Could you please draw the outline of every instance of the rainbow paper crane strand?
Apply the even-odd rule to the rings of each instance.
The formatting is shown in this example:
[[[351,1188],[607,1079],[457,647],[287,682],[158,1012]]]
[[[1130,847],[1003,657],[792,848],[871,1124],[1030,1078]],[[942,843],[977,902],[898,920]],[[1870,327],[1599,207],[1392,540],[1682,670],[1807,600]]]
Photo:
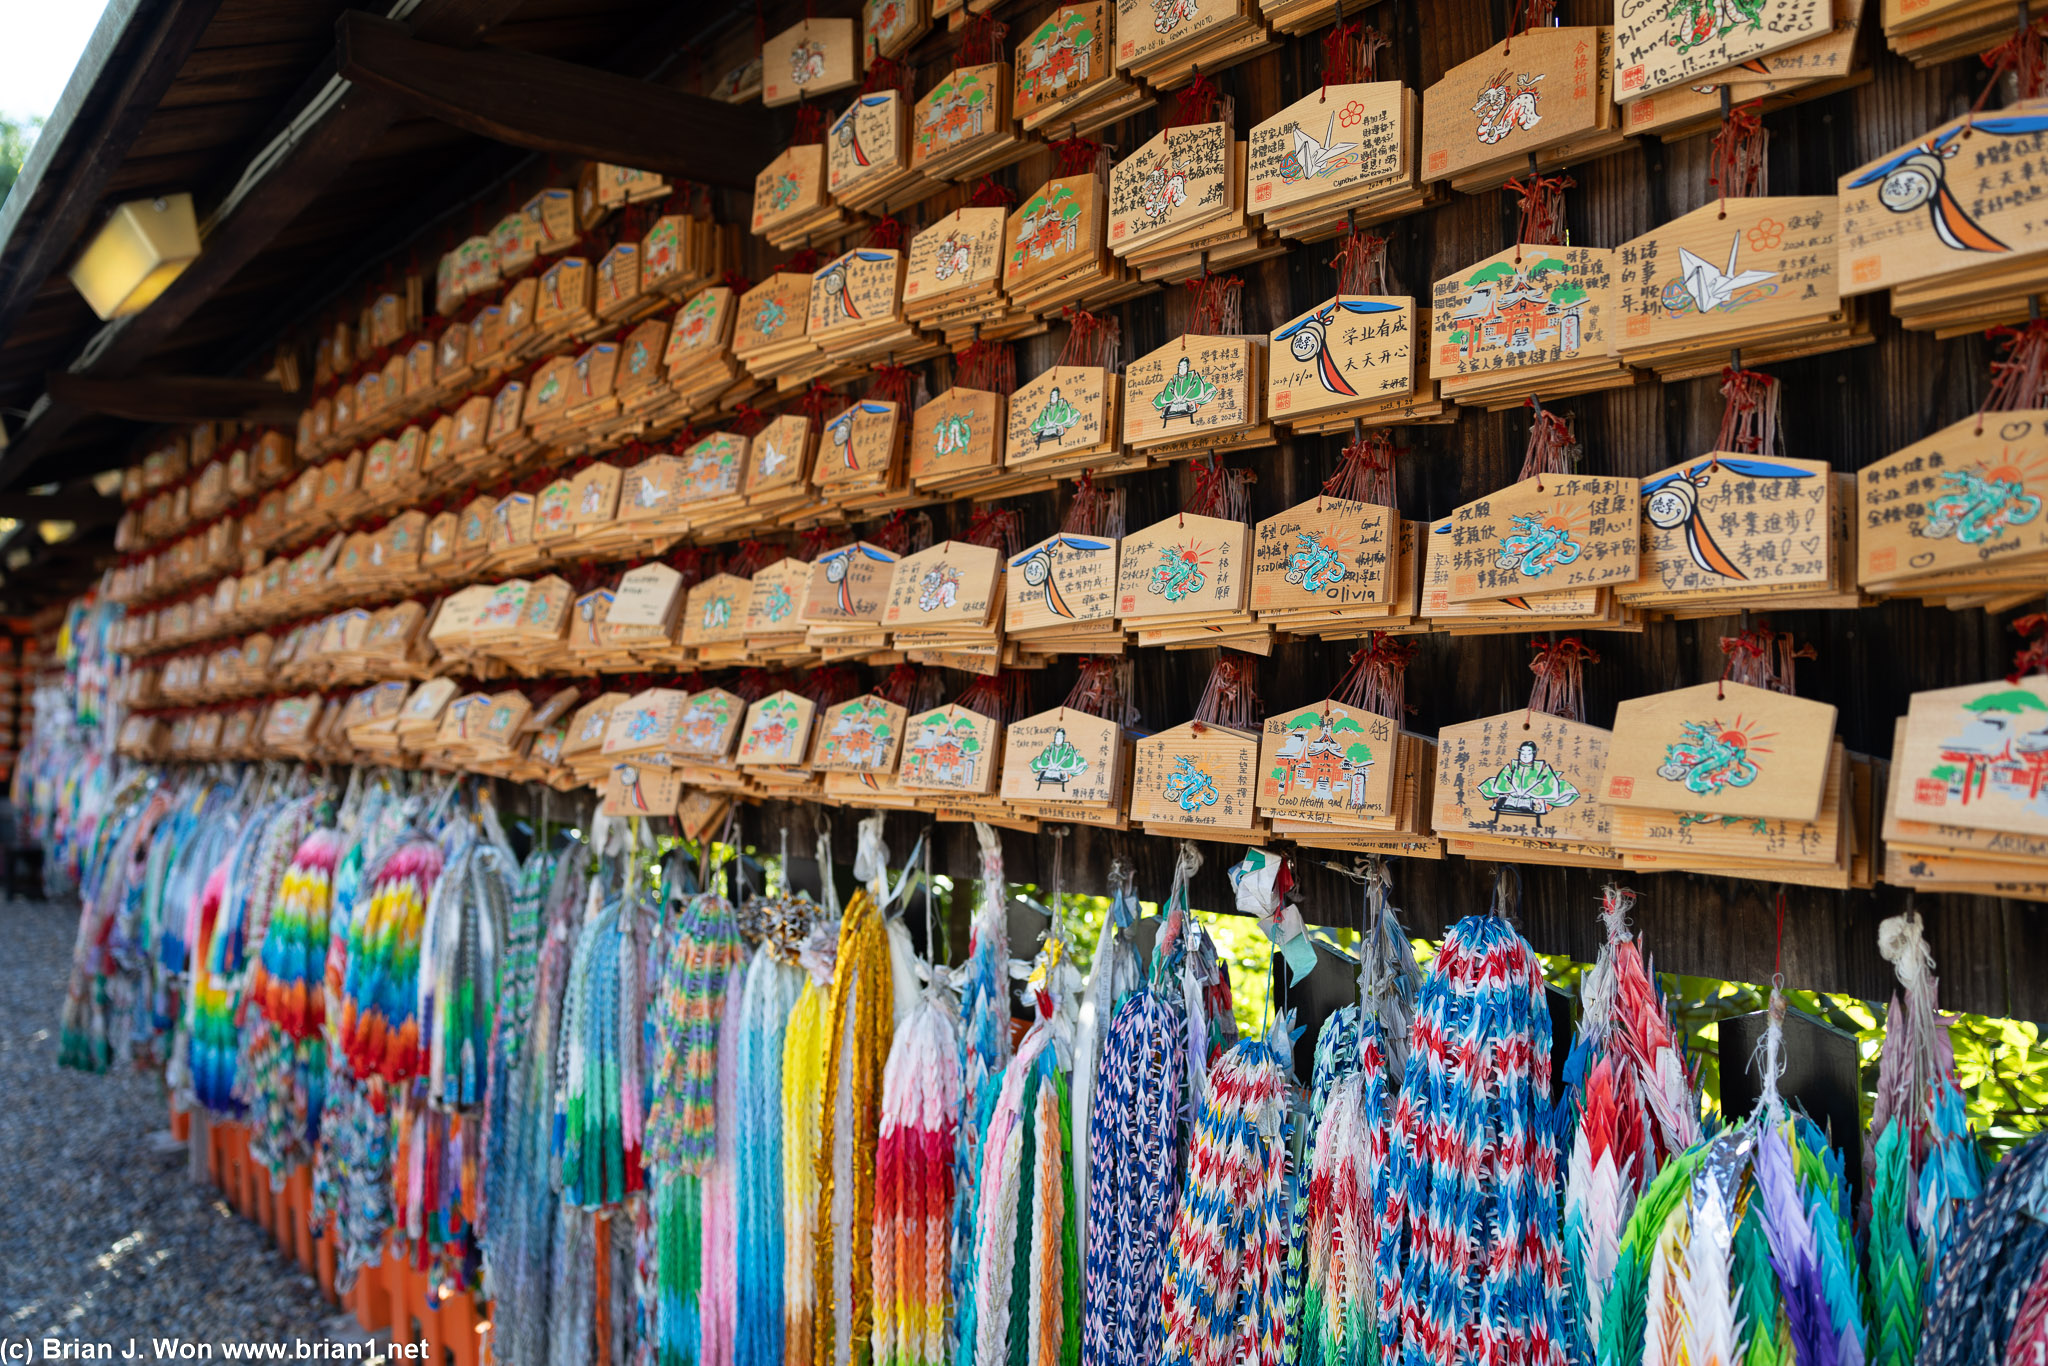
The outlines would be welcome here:
[[[942,968],[894,1038],[884,1073],[875,1174],[872,1293],[874,1310],[871,1339],[875,1366],[943,1366],[951,1360],[948,1330],[951,1314],[950,1248],[954,1153],[961,1100],[959,1025]]]
[[[1448,933],[1418,999],[1406,1080],[1397,1107],[1400,1183],[1410,1252],[1399,1290],[1402,1357],[1407,1366],[1453,1366],[1467,1354],[1489,1362],[1557,1366],[1564,1354],[1558,1313],[1563,1291],[1555,1198],[1557,1167],[1549,1099],[1549,1018],[1540,963],[1527,943],[1497,914],[1463,918]]]
[[[665,1366],[683,1366],[708,1355],[729,1323],[700,1303],[712,1284],[714,1204],[723,1197],[729,1209],[730,1189],[714,1193],[710,1179],[720,1140],[715,1103],[720,1071],[720,1044],[734,975],[746,952],[736,915],[725,897],[704,893],[689,899],[671,937],[650,1008],[654,1039],[651,1095],[642,1153],[653,1187],[653,1217],[659,1249],[658,1359]]]
[[[1084,1366],[1143,1366],[1158,1359],[1161,1326],[1158,1308],[1177,1200],[1185,1085],[1186,1027],[1178,957],[1156,953],[1145,982],[1117,1005],[1103,1037],[1088,1122],[1095,1145],[1085,1239],[1085,1297],[1080,1359]],[[1160,935],[1171,951],[1177,937],[1162,928]]]
[[[960,971],[962,1110],[956,1136],[951,1274],[956,1328],[956,1360],[963,1366],[973,1360],[977,1312],[974,1289],[983,1140],[1011,1050],[1009,991],[1010,951],[1007,932],[1008,893],[1000,843],[992,827],[978,821],[975,826],[981,861],[979,900],[970,925],[967,958]]]
[[[1288,1147],[1291,1095],[1292,1013],[1282,1012],[1267,1035],[1235,1044],[1213,1067],[1190,1145],[1188,1169],[1172,1233],[1169,1270],[1162,1292],[1162,1360],[1175,1366],[1279,1366],[1289,1358],[1290,1307],[1286,1292],[1286,1248],[1294,1201]]]
[[[500,950],[513,896],[516,865],[509,852],[484,838],[471,838],[457,852],[434,889],[421,930],[421,954],[415,1010],[423,1026],[427,1095],[431,1103],[450,1109],[468,1109],[482,1103],[492,1015],[495,1009]]]
[[[340,1041],[357,1078],[408,1081],[420,1069],[419,1024],[416,1014],[419,955],[427,901],[443,869],[443,854],[437,842],[416,832],[383,852],[376,868],[365,870],[366,906],[354,921],[347,953]]]
[[[340,855],[340,836],[330,825],[316,829],[300,843],[285,874],[251,981],[250,998],[286,1037],[296,1042],[316,1036],[325,1019],[321,986],[328,941],[328,923],[335,867]]]

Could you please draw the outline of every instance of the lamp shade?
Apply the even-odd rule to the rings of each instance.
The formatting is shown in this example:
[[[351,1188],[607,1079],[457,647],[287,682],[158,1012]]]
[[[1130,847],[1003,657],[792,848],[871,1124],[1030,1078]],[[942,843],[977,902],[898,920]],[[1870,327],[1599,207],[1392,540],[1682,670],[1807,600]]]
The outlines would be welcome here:
[[[200,246],[191,195],[182,193],[124,203],[116,208],[69,272],[72,282],[102,320],[137,313],[155,300],[199,252]]]

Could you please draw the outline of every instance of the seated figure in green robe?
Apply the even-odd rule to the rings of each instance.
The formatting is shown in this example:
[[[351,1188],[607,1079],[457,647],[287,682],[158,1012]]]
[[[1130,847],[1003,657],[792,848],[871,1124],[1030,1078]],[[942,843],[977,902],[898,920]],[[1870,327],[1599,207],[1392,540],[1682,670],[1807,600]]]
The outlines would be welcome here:
[[[1571,805],[1582,795],[1546,761],[1538,758],[1535,743],[1525,741],[1518,748],[1517,757],[1479,785],[1479,793],[1488,800],[1495,817],[1490,826],[1497,829],[1502,815],[1531,817],[1537,830],[1541,830],[1543,814]]]
[[[1216,386],[1191,369],[1189,359],[1184,356],[1179,359],[1174,377],[1154,396],[1153,401],[1163,420],[1169,421],[1177,417],[1191,417],[1216,394]]]
[[[1047,402],[1026,430],[1034,439],[1034,445],[1041,445],[1047,441],[1059,441],[1078,420],[1079,414],[1073,406],[1062,398],[1059,388],[1055,386],[1050,389]]]

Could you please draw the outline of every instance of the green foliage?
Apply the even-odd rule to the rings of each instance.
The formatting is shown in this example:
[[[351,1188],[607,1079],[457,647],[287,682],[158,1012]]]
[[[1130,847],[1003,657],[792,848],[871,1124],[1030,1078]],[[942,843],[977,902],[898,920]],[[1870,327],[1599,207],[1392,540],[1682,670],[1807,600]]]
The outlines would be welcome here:
[[[1517,272],[1511,262],[1499,261],[1482,268],[1466,278],[1465,283],[1468,287],[1506,278],[1510,278]]]
[[[1370,760],[1371,756],[1370,747],[1362,743],[1354,743],[1346,749],[1346,757],[1355,763],[1364,763]]]
[[[1551,303],[1563,307],[1581,301],[1589,297],[1588,291],[1583,287],[1575,283],[1568,283],[1558,287],[1551,295]]]
[[[0,201],[4,201],[16,178],[43,123],[41,116],[33,116],[19,121],[0,115]]]

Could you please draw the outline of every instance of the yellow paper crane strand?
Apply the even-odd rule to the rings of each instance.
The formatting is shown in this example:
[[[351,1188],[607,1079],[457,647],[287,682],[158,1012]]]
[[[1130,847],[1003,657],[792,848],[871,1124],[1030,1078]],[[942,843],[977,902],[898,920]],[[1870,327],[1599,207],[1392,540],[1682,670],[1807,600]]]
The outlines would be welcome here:
[[[784,1366],[810,1366],[815,1313],[813,1266],[818,1205],[816,1163],[827,1044],[824,1029],[827,992],[807,978],[786,1026],[783,1060],[783,1209],[786,1264],[784,1271]]]
[[[884,1065],[893,1032],[893,984],[887,933],[881,912],[863,888],[849,901],[842,924],[825,1027],[828,1051],[820,1114],[816,1172],[818,1182],[813,1361],[867,1366],[871,1358],[871,1258],[875,1163]],[[849,1262],[842,1273],[837,1264],[834,1198],[841,1167],[850,1182]],[[849,1108],[848,1153],[839,1154],[837,1116],[843,1104]],[[838,1308],[838,1285],[847,1286],[847,1335],[841,1338]]]

